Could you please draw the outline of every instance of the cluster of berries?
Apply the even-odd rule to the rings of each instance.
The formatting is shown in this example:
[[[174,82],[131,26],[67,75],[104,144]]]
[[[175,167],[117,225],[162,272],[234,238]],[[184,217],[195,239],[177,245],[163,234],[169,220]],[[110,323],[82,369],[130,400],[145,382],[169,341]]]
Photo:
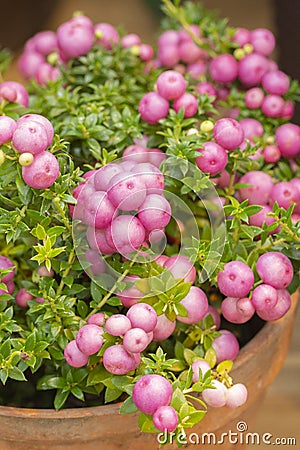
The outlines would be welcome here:
[[[147,61],[153,57],[153,50],[151,46],[143,43],[138,35],[131,33],[120,38],[118,31],[111,25],[107,23],[97,23],[95,26],[88,17],[82,15],[78,15],[60,25],[56,32],[52,31],[41,31],[27,41],[23,52],[18,61],[19,69],[26,78],[34,78],[40,84],[46,84],[50,81],[56,80],[60,75],[59,65],[67,62],[71,59],[85,55],[94,45],[98,45],[106,49],[111,50],[115,45],[120,45],[124,48],[129,48],[131,52],[139,56],[142,60]]]
[[[54,135],[54,130],[50,121],[44,116],[37,114],[27,114],[22,116],[16,121],[8,116],[0,116],[0,145],[10,142],[13,148],[20,154],[19,158],[19,162],[22,167],[22,175],[23,179],[28,186],[37,189],[44,189],[53,185],[59,174],[59,165],[55,156],[46,149],[51,145]],[[5,152],[1,150],[1,159],[3,164],[5,158]]]
[[[12,260],[6,256],[0,255],[0,268],[1,272],[6,271],[8,272],[0,278],[0,283],[4,284],[0,290],[0,295],[9,294],[11,295],[15,293],[15,284],[13,280],[15,275],[15,266]],[[25,288],[21,288],[16,292],[15,299],[17,304],[21,307],[28,307],[27,301],[34,300],[42,304],[45,300],[41,297],[33,297]],[[37,274],[41,277],[48,276],[53,277],[54,273],[52,269],[49,272],[45,266],[40,266],[37,271]]]
[[[87,233],[87,239],[91,249],[96,250],[105,255],[117,252],[125,256],[139,249],[142,244],[151,244],[161,237],[171,217],[171,206],[163,194],[164,188],[164,176],[158,168],[164,156],[158,149],[148,149],[139,145],[133,145],[126,148],[121,159],[118,163],[110,163],[99,169],[88,172],[85,176],[87,180],[74,189],[73,195],[77,200],[77,206],[69,208],[74,219],[81,220],[88,226]]]
[[[240,324],[244,323],[251,319],[255,312],[261,318],[267,321],[279,319],[288,311],[291,305],[291,297],[287,289],[293,278],[294,272],[291,262],[287,256],[280,252],[269,252],[259,256],[256,266],[256,270],[260,278],[259,282],[253,290],[255,279],[254,273],[248,265],[241,261],[232,261],[225,264],[224,269],[218,272],[218,287],[222,294],[226,296],[222,303],[222,315],[230,322]],[[251,290],[251,295],[247,297]]]

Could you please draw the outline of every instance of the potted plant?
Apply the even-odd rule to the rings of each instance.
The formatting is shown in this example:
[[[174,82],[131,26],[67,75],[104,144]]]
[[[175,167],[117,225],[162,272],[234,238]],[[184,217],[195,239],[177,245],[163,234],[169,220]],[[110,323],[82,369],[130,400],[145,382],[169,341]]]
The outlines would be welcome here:
[[[290,296],[299,288],[300,127],[292,123],[293,104],[300,97],[297,83],[280,70],[270,56],[276,44],[273,34],[266,29],[234,29],[197,4],[187,2],[183,6],[164,0],[162,4],[165,16],[155,50],[134,34],[127,34],[105,23],[94,24],[87,16],[76,14],[56,30],[39,32],[26,43],[18,64],[27,81],[25,86],[9,80],[1,84],[0,150],[1,316],[1,427],[10,431],[2,438],[3,448],[10,448],[15,438],[11,426],[19,429],[23,448],[62,448],[72,442],[72,448],[98,448],[101,434],[105,448],[156,448],[155,436],[138,434],[137,423],[143,432],[164,435],[164,443],[176,442],[182,445],[186,432],[211,416],[217,428],[226,416],[233,421],[260,394],[279,371],[287,349],[297,300]],[[249,369],[258,337],[262,351],[254,363],[256,373]],[[270,373],[255,365],[267,356]],[[110,437],[123,423],[121,442]],[[37,424],[37,429],[27,421],[31,417]],[[2,66],[7,62],[3,51]]]

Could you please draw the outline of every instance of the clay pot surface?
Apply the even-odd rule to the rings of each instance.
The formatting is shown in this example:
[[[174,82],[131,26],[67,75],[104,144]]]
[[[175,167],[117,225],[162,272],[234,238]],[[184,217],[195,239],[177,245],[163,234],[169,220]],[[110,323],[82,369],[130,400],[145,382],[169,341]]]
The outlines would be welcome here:
[[[119,404],[105,406],[59,410],[31,409],[8,407],[0,407],[0,450],[117,450],[153,450],[159,448],[157,435],[143,433],[138,429],[137,420],[137,415],[119,415]],[[242,426],[237,423],[242,422],[246,424],[250,433],[255,417],[255,413],[264,397],[265,392],[283,366],[289,347],[298,300],[294,294],[291,308],[283,318],[275,322],[266,323],[253,339],[243,347],[235,361],[232,375],[235,382],[242,382],[247,386],[249,394],[246,404],[236,409],[225,408],[210,409],[202,422],[191,430],[192,436],[188,437],[188,448],[196,448],[195,441],[199,435],[201,449],[207,450],[212,448],[212,442],[208,444],[208,435],[202,446],[201,441],[203,433],[214,433],[217,439],[221,438],[221,433],[237,432],[246,436],[247,431],[242,432]],[[230,443],[226,436],[221,446],[223,450],[244,448],[239,439],[239,444]],[[178,446],[169,444],[163,447],[167,450]]]

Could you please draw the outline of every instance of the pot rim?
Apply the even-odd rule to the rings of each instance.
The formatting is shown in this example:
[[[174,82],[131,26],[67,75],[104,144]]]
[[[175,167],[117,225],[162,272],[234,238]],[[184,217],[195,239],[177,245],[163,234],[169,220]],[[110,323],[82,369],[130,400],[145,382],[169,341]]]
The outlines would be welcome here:
[[[51,419],[55,420],[79,418],[83,417],[92,416],[114,415],[119,412],[119,409],[122,402],[106,405],[102,405],[91,407],[81,407],[64,409],[57,411],[53,409],[24,408],[7,406],[0,406],[0,416],[24,418],[28,418],[29,417],[39,419]],[[238,368],[247,363],[257,351],[259,347],[259,342],[263,342],[266,340],[272,340],[273,330],[276,327],[280,327],[283,331],[287,325],[293,318],[295,316],[299,301],[299,293],[297,292],[292,295],[292,301],[290,309],[282,318],[272,322],[266,322],[253,338],[242,348],[234,362],[234,371],[238,370]]]

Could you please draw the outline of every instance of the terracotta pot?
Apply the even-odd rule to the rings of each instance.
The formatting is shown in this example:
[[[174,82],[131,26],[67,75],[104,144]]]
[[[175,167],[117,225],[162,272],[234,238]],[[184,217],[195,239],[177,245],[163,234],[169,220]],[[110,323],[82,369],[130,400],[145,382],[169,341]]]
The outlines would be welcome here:
[[[139,432],[136,415],[119,415],[119,405],[115,405],[64,410],[57,412],[50,410],[40,410],[5,407],[0,407],[0,450],[101,450],[151,450],[158,449],[157,436]],[[293,296],[292,307],[285,317],[274,323],[268,322],[257,334],[241,351],[235,362],[235,368],[232,374],[235,380],[245,383],[249,392],[249,398],[246,404],[236,409],[222,408],[210,410],[201,424],[191,430],[194,437],[203,433],[215,433],[218,439],[222,432],[237,432],[237,425],[238,421],[244,421],[250,429],[257,409],[263,398],[267,388],[277,375],[284,363],[289,347],[298,300]],[[223,450],[232,448],[240,449],[243,445],[233,445],[228,443],[221,446]],[[213,445],[201,445],[202,449],[211,449]],[[195,448],[195,444],[191,444],[190,449]],[[166,450],[174,446],[166,445]]]

